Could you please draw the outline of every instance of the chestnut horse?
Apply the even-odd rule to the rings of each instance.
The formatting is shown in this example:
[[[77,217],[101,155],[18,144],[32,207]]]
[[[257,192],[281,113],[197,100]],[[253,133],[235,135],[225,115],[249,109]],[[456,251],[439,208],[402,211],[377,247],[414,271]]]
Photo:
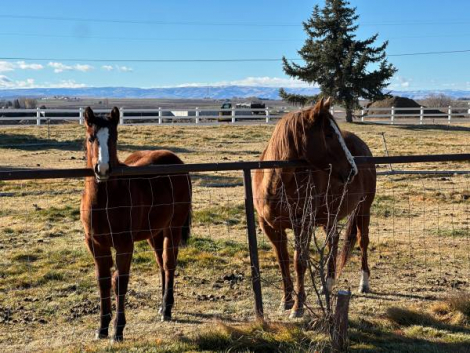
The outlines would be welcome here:
[[[181,159],[171,152],[166,150],[152,151],[141,151],[131,154],[122,164],[117,158],[117,127],[119,120],[119,110],[115,107],[107,118],[96,117],[89,107],[85,110],[86,132],[86,151],[87,167],[93,168],[96,177],[87,177],[81,203],[81,219],[85,232],[85,242],[94,259],[101,301],[100,313],[101,317],[97,338],[106,338],[112,315],[111,310],[111,291],[113,287],[116,300],[117,315],[114,324],[113,340],[118,341],[123,340],[123,331],[126,323],[124,308],[135,241],[146,240],[154,250],[157,262],[160,267],[162,282],[162,304],[160,309],[163,320],[170,320],[172,307],[174,302],[174,276],[180,242],[188,239],[190,230],[191,212],[191,182],[188,174],[151,177],[110,177],[110,171],[117,167],[145,166],[159,164],[182,164]],[[111,270],[113,263],[111,248],[115,248],[115,271],[111,277]]]
[[[370,215],[370,208],[375,196],[376,184],[376,174],[375,165],[371,164],[358,169],[352,156],[372,156],[370,150],[360,138],[350,132],[341,132],[330,111],[330,100],[322,100],[312,108],[286,114],[278,123],[265,150],[261,156],[261,160],[305,160],[310,166],[305,168],[280,168],[268,170],[256,170],[254,176],[254,201],[258,214],[260,226],[271,241],[277,257],[282,276],[284,295],[281,304],[282,311],[292,309],[290,317],[299,317],[303,315],[303,307],[305,300],[304,278],[308,264],[309,246],[314,226],[321,226],[328,236],[329,255],[327,262],[327,271],[326,290],[331,291],[336,273],[340,273],[358,237],[362,253],[362,276],[359,291],[364,292],[369,290],[369,279],[370,273],[367,262],[367,252]],[[286,229],[292,229],[294,233],[294,264],[296,275],[295,290],[290,276]],[[339,237],[337,229],[337,221],[349,216],[345,242],[337,270],[336,260]]]

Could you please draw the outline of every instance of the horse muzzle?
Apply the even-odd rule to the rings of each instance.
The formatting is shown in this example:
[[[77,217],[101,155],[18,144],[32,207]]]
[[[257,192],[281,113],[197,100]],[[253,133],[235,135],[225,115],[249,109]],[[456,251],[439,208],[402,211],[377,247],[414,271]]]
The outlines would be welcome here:
[[[108,181],[110,172],[110,167],[108,163],[99,163],[95,165],[94,170],[95,176],[97,181],[100,182]]]

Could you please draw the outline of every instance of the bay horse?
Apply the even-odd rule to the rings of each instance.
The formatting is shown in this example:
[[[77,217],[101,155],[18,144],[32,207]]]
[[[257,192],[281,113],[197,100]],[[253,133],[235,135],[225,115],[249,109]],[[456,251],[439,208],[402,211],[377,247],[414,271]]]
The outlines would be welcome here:
[[[367,164],[359,169],[356,165],[353,156],[372,156],[368,147],[359,137],[349,132],[341,132],[330,111],[330,99],[321,99],[314,107],[286,114],[277,124],[267,146],[261,156],[261,161],[280,160],[302,160],[307,162],[308,168],[280,168],[255,171],[253,185],[256,210],[260,227],[271,241],[276,254],[281,273],[284,294],[281,303],[281,310],[291,310],[291,317],[301,317],[306,296],[304,285],[305,273],[308,265],[309,247],[314,227],[322,227],[328,238],[329,255],[327,261],[327,277],[325,289],[331,292],[336,277],[342,270],[358,237],[361,250],[362,264],[362,273],[359,292],[369,292],[369,272],[367,256],[370,210],[376,192],[376,174],[375,165]],[[290,276],[286,229],[292,229],[294,234],[294,266],[296,274],[295,289]],[[337,265],[337,253],[339,238],[337,222],[349,215],[344,244],[339,262]]]
[[[115,106],[107,117],[96,117],[90,107],[85,109],[86,135],[86,165],[94,170],[95,176],[86,178],[81,204],[81,219],[85,232],[85,243],[94,260],[100,295],[100,326],[96,334],[97,338],[107,338],[109,325],[112,317],[111,308],[111,289],[113,288],[116,300],[117,315],[114,324],[113,341],[122,341],[125,322],[125,298],[128,286],[130,270],[134,247],[134,242],[146,240],[154,250],[157,262],[160,268],[162,284],[162,303],[160,309],[162,320],[171,320],[171,313],[174,302],[174,276],[180,242],[187,240],[190,233],[192,188],[189,175],[185,174],[151,177],[110,177],[110,171],[117,167],[129,167],[162,164],[182,164],[181,159],[168,150],[146,151],[139,151],[132,154],[122,163],[118,160],[117,147],[119,111]],[[115,272],[111,275],[113,262],[111,248],[115,248]]]

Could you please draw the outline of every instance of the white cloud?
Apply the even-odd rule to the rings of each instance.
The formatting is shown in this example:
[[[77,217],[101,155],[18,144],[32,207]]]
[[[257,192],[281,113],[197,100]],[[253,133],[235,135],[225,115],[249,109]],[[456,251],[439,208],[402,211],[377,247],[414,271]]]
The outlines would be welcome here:
[[[15,71],[16,69],[27,70],[41,70],[45,68],[42,64],[34,63],[27,63],[24,61],[11,62],[7,61],[0,61],[0,72],[2,72]]]
[[[228,86],[232,85],[257,87],[273,87],[296,88],[304,88],[319,87],[315,84],[311,85],[303,81],[293,79],[289,78],[271,77],[249,77],[242,79],[238,80],[226,81],[222,81],[210,83],[209,82],[203,83],[186,83],[177,86],[179,87],[183,87],[218,86]]]
[[[102,69],[108,71],[112,71],[116,70],[120,72],[132,72],[133,70],[133,68],[125,66],[113,65],[115,66],[109,65],[105,65],[101,66]]]
[[[76,64],[73,68],[78,71],[84,72],[88,72],[94,69],[94,67],[90,65],[84,64]]]
[[[73,71],[88,72],[94,69],[94,67],[90,65],[84,64],[68,65],[58,62],[50,62],[49,61],[48,66],[53,68],[55,73],[61,73],[65,71]]]
[[[75,82],[75,80],[62,80],[55,83],[47,82],[43,84],[37,84],[34,79],[30,78],[23,80],[13,80],[8,77],[4,75],[0,75],[0,89],[10,89],[33,88],[78,88],[87,87],[87,85],[85,84]]]
[[[392,83],[388,86],[391,88],[409,88],[411,84],[412,80],[412,79],[407,78],[399,76],[396,76],[392,78]]]
[[[132,72],[133,70],[132,68],[124,66],[120,66],[116,65],[116,69],[121,72]]]
[[[5,61],[0,61],[0,72],[4,72],[13,71],[15,70],[15,66],[14,63]]]
[[[66,65],[62,63],[56,62],[50,62],[49,61],[48,66],[54,68],[54,72],[56,73],[60,73],[64,71],[68,71],[73,69],[72,66]]]
[[[15,64],[17,64],[17,67],[24,70],[28,69],[33,70],[40,70],[44,69],[44,66],[42,64],[32,63],[27,63],[23,61],[19,61]]]
[[[14,81],[4,75],[0,75],[0,88],[4,88],[8,89],[8,88],[12,89],[17,88],[32,88],[35,86],[34,81],[35,80],[31,78],[24,80]]]

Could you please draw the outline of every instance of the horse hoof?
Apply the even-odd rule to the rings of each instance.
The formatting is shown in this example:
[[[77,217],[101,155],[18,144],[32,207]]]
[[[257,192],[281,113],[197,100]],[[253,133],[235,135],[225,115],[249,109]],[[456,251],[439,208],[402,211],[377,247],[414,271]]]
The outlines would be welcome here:
[[[294,319],[303,317],[304,311],[304,309],[292,309],[291,313],[289,317],[290,319]]]
[[[99,331],[97,331],[95,335],[95,339],[98,340],[104,339],[108,338],[108,333],[103,333]]]
[[[279,308],[279,312],[282,313],[287,310],[291,310],[293,306],[294,302],[293,301],[289,301],[285,302],[286,301],[281,301]]]
[[[171,321],[171,316],[166,315],[162,315],[161,320],[162,321],[160,322]]]
[[[112,339],[111,338],[111,343],[119,343],[123,341],[123,335],[114,335]]]
[[[368,286],[362,285],[364,286],[360,286],[358,290],[359,293],[368,293],[370,292],[370,288]]]

